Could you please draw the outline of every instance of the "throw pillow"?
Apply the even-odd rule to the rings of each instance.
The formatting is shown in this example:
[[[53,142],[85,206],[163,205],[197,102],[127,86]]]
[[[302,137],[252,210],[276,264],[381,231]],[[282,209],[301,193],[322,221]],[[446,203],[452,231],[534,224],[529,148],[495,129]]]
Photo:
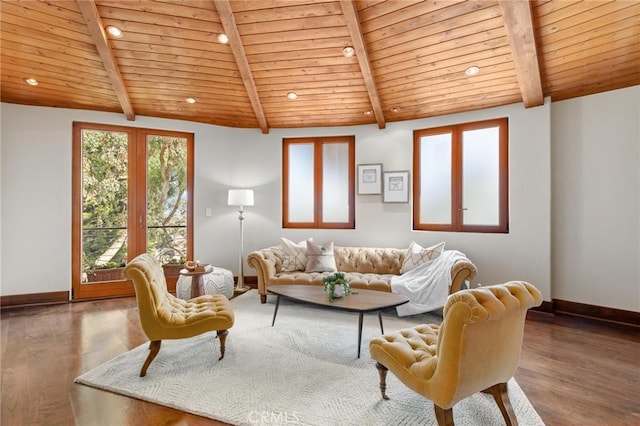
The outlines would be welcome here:
[[[282,271],[288,272],[299,271],[304,271],[307,264],[307,240],[301,241],[297,244],[285,238],[281,238],[281,245],[284,256],[282,266]],[[312,242],[312,237],[308,239]]]
[[[333,242],[329,242],[323,245],[319,245],[307,240],[307,253],[308,259],[306,267],[306,272],[336,272],[337,270],[333,248]]]
[[[401,268],[401,274],[408,272],[418,267],[418,266],[431,264],[435,259],[441,255],[444,250],[445,243],[443,242],[427,248],[422,247],[413,240],[409,247]]]

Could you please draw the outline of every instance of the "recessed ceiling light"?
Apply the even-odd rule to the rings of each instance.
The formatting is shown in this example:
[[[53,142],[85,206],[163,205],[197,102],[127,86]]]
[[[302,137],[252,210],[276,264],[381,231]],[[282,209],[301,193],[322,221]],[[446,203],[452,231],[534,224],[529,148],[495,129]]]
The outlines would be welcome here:
[[[190,104],[194,104],[196,103],[196,99],[189,97],[190,98],[186,98],[185,101]]]
[[[120,38],[124,35],[123,34],[121,30],[117,27],[113,26],[107,26],[106,29],[109,34],[115,37]]]
[[[392,107],[390,109],[391,112],[396,113],[400,111],[400,108],[396,106]]]
[[[36,86],[40,83],[34,78],[25,78],[24,81],[28,84],[32,86]]]
[[[478,66],[471,66],[465,70],[465,74],[468,76],[473,76],[477,74],[478,74],[479,70],[480,70]]]
[[[364,111],[364,115],[366,116],[370,116],[374,113],[370,110],[366,110],[368,111]]]
[[[229,38],[228,37],[225,33],[219,33],[216,38],[219,43],[224,44],[228,43],[229,42]]]
[[[298,95],[294,92],[290,92],[286,95],[288,99],[293,100],[297,99],[298,97]]]
[[[350,46],[346,46],[342,51],[343,56],[347,58],[354,56],[355,52],[354,48]]]

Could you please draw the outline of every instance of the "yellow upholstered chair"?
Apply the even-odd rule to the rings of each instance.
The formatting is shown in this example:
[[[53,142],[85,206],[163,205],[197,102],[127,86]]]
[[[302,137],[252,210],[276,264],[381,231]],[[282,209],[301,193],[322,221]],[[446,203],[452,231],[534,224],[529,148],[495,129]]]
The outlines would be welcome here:
[[[512,281],[504,284],[459,291],[449,296],[443,310],[443,321],[441,325],[420,325],[375,338],[370,341],[370,352],[378,368],[382,397],[386,400],[386,374],[389,369],[401,382],[414,391],[433,401],[436,418],[439,425],[453,425],[452,407],[459,401],[478,392],[490,393],[498,405],[507,425],[517,425],[517,421],[507,395],[507,382],[514,374],[518,364],[522,343],[526,310],[542,303],[542,297],[539,291],[529,283]]]
[[[150,352],[143,365],[140,376],[145,376],[147,369],[160,350],[161,341],[167,339],[179,339],[191,337],[212,331],[217,331],[217,336],[220,341],[220,355],[219,360],[223,359],[225,352],[225,343],[229,328],[233,326],[234,316],[227,298],[223,295],[208,295],[197,297],[187,301],[177,298],[168,292],[163,270],[159,262],[151,255],[144,253],[133,259],[125,268],[123,272],[124,276],[132,280],[134,284],[141,325],[144,332],[150,340]]]

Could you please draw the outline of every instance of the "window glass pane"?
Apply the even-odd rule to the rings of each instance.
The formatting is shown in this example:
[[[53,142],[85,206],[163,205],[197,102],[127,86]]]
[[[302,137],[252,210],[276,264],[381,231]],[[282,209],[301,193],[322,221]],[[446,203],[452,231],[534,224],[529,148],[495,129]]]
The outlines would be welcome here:
[[[81,235],[82,259],[82,282],[123,280],[120,269],[108,271],[122,266],[127,257],[128,165],[128,138],[126,133],[95,130],[82,130],[82,221]]]
[[[322,148],[323,156],[323,171],[322,192],[323,207],[322,214],[323,222],[334,223],[338,222],[343,223],[349,221],[349,147],[348,143],[325,143]]]
[[[464,131],[462,140],[463,174],[463,206],[464,210],[463,221],[464,225],[499,225],[499,127],[490,128]]]
[[[314,222],[314,143],[288,144],[288,210],[288,218],[289,222]]]
[[[183,138],[166,136],[148,135],[147,142],[147,252],[155,255],[163,264],[170,263],[185,263],[187,254],[187,140]]]
[[[451,224],[451,210],[451,169],[452,141],[451,132],[437,135],[421,136],[420,142],[420,222],[431,224]]]

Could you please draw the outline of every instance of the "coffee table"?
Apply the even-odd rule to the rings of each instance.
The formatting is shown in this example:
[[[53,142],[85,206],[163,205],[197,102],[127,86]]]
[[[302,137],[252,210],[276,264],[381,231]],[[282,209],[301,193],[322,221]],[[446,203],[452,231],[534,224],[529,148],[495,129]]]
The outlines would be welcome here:
[[[407,297],[399,294],[380,291],[353,289],[358,293],[346,296],[329,301],[329,300],[322,286],[312,285],[277,285],[268,287],[268,292],[277,296],[272,323],[273,327],[278,311],[281,296],[293,301],[304,302],[320,306],[359,313],[358,338],[358,346],[357,357],[360,358],[363,318],[364,313],[373,311],[377,311],[382,334],[384,334],[383,324],[381,310],[385,308],[395,307],[409,302]]]

